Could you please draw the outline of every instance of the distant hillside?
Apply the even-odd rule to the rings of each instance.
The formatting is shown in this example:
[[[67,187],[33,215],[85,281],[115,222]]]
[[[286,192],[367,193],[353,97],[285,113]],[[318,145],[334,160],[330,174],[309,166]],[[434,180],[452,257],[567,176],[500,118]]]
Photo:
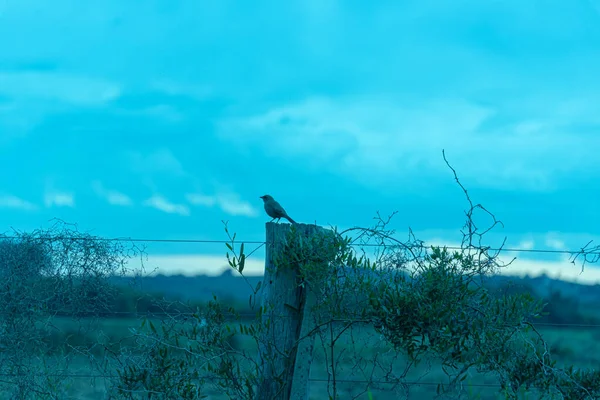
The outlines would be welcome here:
[[[554,293],[558,293],[563,297],[576,299],[581,304],[597,305],[600,304],[600,285],[591,285],[579,284],[550,278],[546,275],[542,275],[537,277],[531,277],[495,276],[490,279],[489,283],[494,287],[504,287],[509,284],[518,287],[531,289],[536,295],[544,298],[548,298]]]
[[[234,271],[228,270],[221,275],[216,277],[200,275],[192,277],[177,275],[168,276],[162,275],[140,278],[114,277],[113,281],[118,285],[132,285],[144,292],[151,293],[159,293],[168,298],[183,300],[190,300],[203,301],[210,300],[214,294],[223,299],[246,301],[251,293],[250,287],[244,279],[234,275]],[[536,295],[547,299],[554,293],[558,293],[562,296],[576,299],[581,304],[591,304],[596,305],[600,304],[600,285],[584,285],[553,279],[543,275],[535,278],[526,277],[522,278],[510,276],[493,276],[486,281],[489,287],[494,289],[511,287],[518,291],[523,290],[531,291]],[[254,286],[263,278],[259,277],[249,277],[248,281]]]
[[[212,299],[213,294],[223,300],[227,299],[247,301],[252,292],[248,282],[254,286],[260,281],[262,281],[262,277],[249,277],[247,281],[240,277],[234,276],[232,270],[228,270],[221,275],[217,277],[201,275],[190,277],[182,275],[171,275],[171,276],[159,275],[139,278],[123,277],[113,277],[112,280],[116,285],[123,286],[131,285],[143,292],[150,293],[158,293],[163,295],[167,298],[180,300],[205,301]]]

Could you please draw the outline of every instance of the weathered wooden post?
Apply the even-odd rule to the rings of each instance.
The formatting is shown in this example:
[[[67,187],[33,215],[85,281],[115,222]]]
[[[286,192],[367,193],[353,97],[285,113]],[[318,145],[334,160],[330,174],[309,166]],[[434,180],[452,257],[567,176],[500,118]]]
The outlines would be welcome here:
[[[266,223],[266,243],[267,243],[264,278],[262,286],[262,305],[263,309],[262,320],[263,330],[260,337],[258,363],[261,373],[257,390],[257,400],[308,400],[308,383],[315,336],[313,332],[314,325],[310,313],[310,308],[315,302],[315,294],[308,285],[300,285],[299,272],[299,262],[285,262],[280,265],[273,265],[285,248],[287,234],[292,228],[303,243],[310,245],[312,237],[327,231],[315,225],[297,224],[293,226],[286,224]]]

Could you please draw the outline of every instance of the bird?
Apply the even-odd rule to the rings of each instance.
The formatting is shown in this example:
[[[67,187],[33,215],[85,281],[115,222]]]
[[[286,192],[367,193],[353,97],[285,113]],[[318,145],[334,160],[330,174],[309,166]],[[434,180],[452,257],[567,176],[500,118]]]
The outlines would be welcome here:
[[[271,222],[276,219],[278,223],[281,218],[287,219],[291,224],[297,224],[287,213],[281,205],[276,201],[275,201],[273,197],[269,195],[264,195],[259,197],[264,201],[264,208],[266,212],[269,216],[273,218]]]

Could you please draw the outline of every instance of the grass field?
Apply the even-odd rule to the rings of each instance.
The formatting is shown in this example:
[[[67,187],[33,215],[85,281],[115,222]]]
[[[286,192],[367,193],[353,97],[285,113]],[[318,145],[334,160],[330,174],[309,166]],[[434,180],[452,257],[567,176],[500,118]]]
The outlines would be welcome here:
[[[392,365],[392,370],[398,374],[405,369],[406,360],[391,350],[370,327],[363,326],[342,337],[334,348],[333,355],[338,361],[336,373],[338,380],[336,384],[339,399],[368,399],[367,388],[374,400],[382,400],[404,398],[425,399],[435,397],[437,383],[448,381],[438,364],[425,362],[407,373],[406,381],[414,384],[395,388],[390,384],[378,383],[368,386],[362,381],[372,379],[380,381],[385,379],[381,370],[371,377],[376,362]],[[88,346],[94,343],[113,344],[119,342],[123,346],[129,346],[134,343],[126,338],[131,335],[130,328],[139,328],[141,320],[136,319],[110,318],[73,320],[68,318],[56,318],[53,322],[55,335],[50,339],[57,345],[66,341],[72,345]],[[541,328],[540,331],[548,343],[560,365],[573,365],[580,368],[598,368],[600,364],[600,329],[561,329]],[[64,374],[77,375],[66,380],[65,392],[59,398],[82,399],[106,399],[107,379],[93,376],[107,374],[113,366],[105,363],[103,346],[95,346],[90,355],[78,355],[71,350],[68,355],[69,362]],[[311,370],[310,399],[326,399],[331,392],[332,383],[329,379],[328,368],[332,354],[329,349],[325,352],[319,339],[317,338]],[[465,381],[465,392],[470,398],[497,399],[497,382],[493,376],[479,376],[475,374]],[[49,366],[57,365],[66,358],[58,353],[45,359]],[[251,337],[240,337],[239,346],[249,349],[254,349]],[[212,392],[210,398],[221,399],[218,393]]]

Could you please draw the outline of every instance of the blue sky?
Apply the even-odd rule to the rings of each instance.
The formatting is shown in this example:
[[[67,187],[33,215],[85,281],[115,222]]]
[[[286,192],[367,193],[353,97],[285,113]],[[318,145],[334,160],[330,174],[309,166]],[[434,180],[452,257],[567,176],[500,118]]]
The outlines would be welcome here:
[[[402,238],[411,226],[421,239],[435,243],[456,243],[466,204],[441,156],[443,148],[476,203],[481,202],[506,224],[491,241],[506,235],[512,247],[579,248],[592,239],[600,240],[600,156],[600,1],[420,1],[344,2],[329,0],[293,2],[163,1],[139,3],[108,0],[92,4],[67,1],[7,0],[0,2],[0,154],[5,170],[0,176],[0,217],[2,230],[43,228],[55,216],[99,235],[164,238],[225,239],[222,219],[244,240],[263,240],[265,217],[259,195],[272,194],[297,221],[344,227],[370,225],[376,212],[399,211],[393,222]],[[224,245],[153,245],[151,256],[157,268],[202,272],[223,260]],[[545,269],[568,274],[580,271],[562,259],[523,259],[521,270],[533,272]],[[261,269],[260,251],[255,259],[254,271]],[[596,280],[593,270],[583,273]]]

